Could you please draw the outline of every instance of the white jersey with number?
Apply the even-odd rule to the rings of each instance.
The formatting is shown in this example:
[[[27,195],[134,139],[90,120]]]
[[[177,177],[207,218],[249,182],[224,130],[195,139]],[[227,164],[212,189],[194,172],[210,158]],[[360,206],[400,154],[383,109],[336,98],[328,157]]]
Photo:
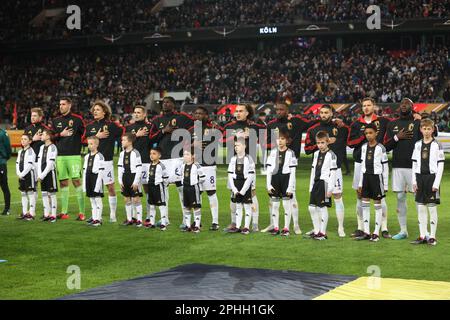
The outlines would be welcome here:
[[[203,166],[202,168],[205,176],[205,179],[201,187],[201,191],[216,191],[216,179],[217,179],[216,175],[217,167],[215,166]]]
[[[176,158],[172,159],[161,159],[160,162],[165,166],[168,177],[167,183],[169,184],[177,182],[181,182],[182,178],[182,172],[180,171],[183,164],[183,158]]]
[[[104,161],[104,166],[103,181],[104,185],[110,185],[115,183],[115,181],[114,166],[113,161]]]

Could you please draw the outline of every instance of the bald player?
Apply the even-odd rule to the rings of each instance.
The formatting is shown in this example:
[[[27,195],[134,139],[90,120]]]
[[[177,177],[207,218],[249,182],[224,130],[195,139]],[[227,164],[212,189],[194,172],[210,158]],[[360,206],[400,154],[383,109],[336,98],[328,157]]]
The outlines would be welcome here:
[[[397,197],[397,211],[400,228],[400,232],[391,238],[395,240],[401,240],[408,238],[407,223],[407,193],[413,193],[412,170],[412,159],[415,143],[422,139],[422,135],[420,129],[420,120],[415,118],[413,114],[413,104],[412,100],[408,98],[404,98],[400,104],[400,117],[390,122],[387,126],[384,142],[387,152],[392,151],[392,189]]]

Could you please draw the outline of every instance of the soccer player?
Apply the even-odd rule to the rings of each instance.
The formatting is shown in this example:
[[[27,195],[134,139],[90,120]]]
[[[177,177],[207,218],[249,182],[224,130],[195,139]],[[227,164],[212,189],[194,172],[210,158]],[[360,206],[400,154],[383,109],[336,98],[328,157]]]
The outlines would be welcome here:
[[[31,146],[36,155],[36,162],[37,160],[37,156],[39,152],[40,148],[43,144],[41,137],[43,130],[49,127],[43,123],[43,118],[44,114],[42,108],[33,108],[30,110],[31,114],[31,125],[30,125],[24,129],[24,133],[32,137],[32,141]]]
[[[113,160],[115,142],[124,134],[124,128],[118,125],[110,120],[112,112],[110,106],[102,100],[98,100],[93,103],[90,111],[95,120],[87,124],[86,129],[85,137],[96,136],[99,140],[98,151],[104,156],[104,163],[103,184],[107,187],[109,196],[108,199],[110,210],[110,222],[116,222],[117,198],[114,185],[115,181],[114,167]]]
[[[292,116],[289,113],[289,106],[285,103],[277,103],[275,108],[277,117],[268,123],[267,128],[267,144],[268,148],[273,148],[272,141],[271,143],[272,138],[276,138],[277,132],[280,130],[288,130],[290,138],[288,146],[294,153],[298,160],[300,157],[302,138],[303,133],[307,131],[307,130],[318,121],[310,121],[298,115]],[[294,189],[293,197],[291,202],[292,206],[291,210],[294,227],[294,234],[301,234],[301,230],[299,226],[298,211],[298,203]],[[262,232],[273,232],[273,222],[269,226],[262,230]]]
[[[136,211],[137,219],[136,224],[135,222],[136,227],[142,227],[142,205],[141,201],[142,193],[141,187],[142,165],[141,157],[138,151],[133,147],[136,137],[131,133],[125,133],[122,137],[121,141],[123,150],[120,154],[118,162],[118,178],[122,194],[124,196],[125,202],[126,216],[127,218],[123,225],[128,226],[133,225],[132,214],[133,206]]]
[[[283,236],[289,236],[289,229],[292,211],[292,205],[291,203],[295,189],[296,180],[296,176],[295,172],[297,164],[297,159],[293,151],[287,147],[290,139],[289,134],[287,130],[280,130],[277,139],[277,149],[273,149],[270,154],[267,161],[267,177],[266,175],[267,188],[270,199],[270,204],[272,212],[272,221],[274,228],[271,235],[280,235],[279,226],[279,214],[280,200],[282,200],[285,216],[284,227],[280,234]]]
[[[302,136],[309,128],[317,123],[317,121],[311,121],[304,118],[298,115],[292,116],[289,113],[289,108],[287,104],[283,103],[276,103],[275,109],[277,117],[268,123],[267,128],[268,129],[267,136],[267,143],[269,148],[273,147],[272,146],[272,135],[275,139],[277,134],[271,134],[271,130],[276,132],[280,130],[288,130],[290,138],[290,142],[288,146],[294,153],[298,160],[299,159],[301,150]]]
[[[328,207],[331,207],[331,197],[334,189],[337,166],[337,157],[333,151],[329,147],[329,136],[327,132],[321,131],[316,134],[315,139],[318,149],[314,154],[310,178],[310,185],[309,189],[310,195],[309,210],[313,224],[313,233],[308,235],[311,238],[317,240],[327,240]]]
[[[150,210],[148,217],[149,219],[148,223],[144,225],[147,228],[155,228],[156,208],[157,206],[160,212],[161,218],[160,231],[166,231],[168,210],[167,195],[167,181],[168,177],[165,166],[160,161],[162,150],[158,147],[152,147],[150,151],[150,164],[148,173],[146,174],[147,178],[146,183],[148,187],[148,199],[147,199]]]
[[[256,160],[256,146],[258,141],[263,147],[263,151],[266,147],[266,129],[264,126],[256,124],[252,119],[254,114],[254,110],[250,105],[246,104],[247,105],[237,105],[235,112],[236,120],[229,123],[224,127],[224,143],[234,141],[239,138],[244,138],[246,147],[245,151],[252,159],[254,164]],[[256,195],[255,184],[256,179],[254,179],[251,189],[252,201],[252,217],[253,221],[252,228],[253,231],[259,231],[259,203]],[[225,231],[229,229],[235,230],[236,216],[236,202],[231,202],[230,206],[231,212],[232,222]],[[255,148],[250,149],[250,144],[254,144]]]
[[[69,179],[71,179],[76,191],[79,212],[77,218],[80,222],[85,220],[84,214],[85,206],[83,189],[81,183],[82,166],[81,159],[81,150],[83,137],[85,130],[85,125],[82,116],[71,112],[72,106],[72,102],[70,98],[65,97],[60,99],[59,104],[59,110],[62,115],[53,119],[51,127],[55,134],[56,142],[56,146],[58,150],[57,167],[58,178],[60,183],[61,203],[61,213],[57,216],[62,219],[69,219],[68,211],[69,201]]]
[[[417,206],[420,236],[411,244],[422,244],[427,243],[430,245],[437,245],[436,234],[438,220],[437,205],[440,204],[440,185],[443,174],[445,157],[442,145],[434,139],[433,135],[435,128],[434,122],[430,119],[421,119],[420,129],[423,136],[422,140],[416,142],[412,157],[413,164],[412,175],[412,179],[413,189],[415,193],[415,199]],[[425,239],[428,232],[428,220],[427,207],[430,217],[430,232],[428,240]]]
[[[412,156],[414,148],[416,142],[422,139],[422,135],[420,131],[420,120],[415,120],[412,111],[413,103],[409,98],[404,98],[400,104],[400,117],[390,122],[387,127],[384,142],[387,152],[393,150],[392,163],[392,190],[397,194],[397,209],[398,219],[400,226],[400,232],[391,238],[397,240],[405,239],[408,237],[407,226],[407,192],[413,193],[412,178]]]
[[[233,219],[232,225],[224,231],[231,233],[235,233],[240,232],[245,235],[249,234],[249,228],[252,216],[252,191],[251,189],[255,179],[255,165],[253,159],[246,152],[246,145],[245,139],[242,137],[236,140],[235,145],[235,149],[236,155],[231,158],[228,168],[228,187],[231,191],[231,202],[235,203],[236,211],[236,215]],[[243,207],[245,210],[245,218],[244,227],[241,231],[241,227],[243,215]]]
[[[201,225],[201,184],[205,181],[205,176],[200,165],[195,160],[194,149],[184,151],[183,160],[184,162],[181,167],[179,172],[181,172],[183,187],[183,203],[184,227],[181,231],[191,231],[199,234]],[[193,211],[195,225],[191,230],[191,210]]]
[[[385,195],[388,190],[388,180],[389,172],[388,159],[385,147],[377,141],[377,136],[378,130],[375,124],[369,124],[365,126],[364,132],[367,142],[361,147],[361,171],[360,180],[358,184],[358,192],[362,200],[363,222],[363,230],[364,234],[356,237],[355,240],[369,240],[375,242],[379,242],[379,234],[382,221],[382,213],[381,200]],[[370,200],[374,200],[375,216],[375,228],[371,237],[370,234]]]
[[[332,192],[335,203],[335,207],[338,224],[338,233],[339,237],[345,237],[344,224],[344,210],[345,212],[344,203],[342,198],[343,190],[343,178],[341,166],[342,166],[343,160],[346,155],[347,140],[349,133],[349,129],[346,125],[339,126],[333,122],[333,108],[327,104],[323,104],[320,109],[320,122],[319,122],[308,129],[305,142],[305,154],[311,154],[317,150],[317,146],[315,138],[318,132],[323,131],[327,132],[329,136],[329,147],[337,157],[337,167],[335,179],[336,183]]]
[[[377,137],[378,142],[383,143],[388,123],[392,120],[384,117],[378,117],[375,113],[375,109],[376,103],[374,99],[370,98],[364,98],[362,101],[362,109],[363,115],[351,125],[350,132],[347,144],[350,148],[353,148],[354,168],[354,174],[352,187],[356,192],[357,198],[356,207],[358,226],[357,230],[352,235],[352,237],[358,237],[363,235],[362,202],[359,194],[357,191],[361,173],[361,153],[362,145],[367,142],[364,132],[365,128],[368,124],[374,124],[378,130]],[[382,197],[381,202],[383,216],[382,217],[382,225],[381,229],[383,238],[388,238],[392,237],[389,233],[387,223],[387,211],[386,199]]]
[[[10,140],[6,131],[0,128],[0,186],[2,190],[4,199],[5,206],[2,215],[5,216],[10,214],[10,209],[11,195],[8,183],[7,166],[7,162],[10,157],[12,152],[11,147]],[[1,118],[0,121],[1,124]]]
[[[35,169],[36,156],[32,147],[31,149],[32,138],[26,134],[22,134],[21,141],[22,149],[18,153],[16,164],[16,173],[19,179],[19,190],[21,191],[22,207],[22,214],[20,218],[29,221],[35,219],[36,199],[36,185],[37,177]]]
[[[88,198],[90,199],[92,214],[92,218],[87,221],[92,226],[97,227],[102,224],[103,196],[103,181],[105,170],[104,172],[105,161],[103,155],[98,150],[100,142],[99,138],[95,136],[91,136],[87,138],[88,148],[90,152],[85,155],[83,169],[83,190]]]
[[[195,148],[201,150],[201,160],[199,161],[202,167],[202,170],[205,175],[205,181],[203,182],[201,191],[206,191],[209,201],[212,217],[212,223],[210,230],[215,231],[219,230],[219,204],[216,192],[216,186],[217,180],[216,173],[217,169],[216,165],[217,159],[217,152],[220,141],[221,133],[223,129],[219,126],[211,121],[208,116],[208,110],[205,108],[200,106],[194,110],[195,125],[189,130],[192,134],[193,144]]]
[[[55,138],[53,131],[49,129],[44,129],[41,138],[44,143],[40,148],[38,156],[38,181],[41,185],[41,189],[44,211],[43,221],[47,221],[52,223],[56,222],[57,202],[56,192],[58,192],[56,168],[58,154],[58,150],[56,146],[53,142]]]
[[[183,206],[183,191],[181,179],[181,173],[176,172],[181,167],[183,160],[182,148],[180,148],[180,152],[176,154],[172,154],[172,151],[181,141],[172,141],[172,133],[177,129],[185,129],[187,130],[193,126],[194,122],[192,117],[185,113],[175,111],[176,103],[174,97],[166,96],[162,102],[162,114],[154,117],[151,121],[153,125],[150,135],[151,143],[157,143],[162,152],[161,157],[161,162],[165,165],[168,176],[168,183],[176,185],[181,206]],[[169,216],[167,216],[167,224],[170,224]],[[167,192],[167,202],[168,198],[169,192]]]
[[[263,160],[262,158],[263,163],[262,164],[261,173],[262,175],[266,175],[266,168],[267,158],[268,154],[266,149],[260,144],[258,144],[258,152],[261,152],[262,156]],[[264,112],[259,112],[255,123],[265,128],[267,127],[267,114]]]
[[[151,213],[149,201],[151,195],[149,192],[148,179],[149,179],[148,175],[151,161],[150,158],[150,149],[151,145],[150,138],[150,133],[152,129],[152,125],[147,119],[147,111],[145,107],[140,105],[134,106],[133,117],[134,122],[125,127],[125,132],[130,132],[135,135],[136,139],[134,144],[134,148],[140,153],[142,161],[142,172],[141,183],[147,199],[146,211],[147,215],[144,224],[145,227],[149,227],[150,221],[150,217]]]
[[[30,121],[31,119],[31,125],[30,125],[24,129],[24,132],[29,135],[32,139],[31,146],[36,155],[35,164],[35,172],[37,175],[37,157],[39,153],[40,147],[44,144],[41,138],[43,130],[48,128],[43,122],[44,111],[40,108],[33,108],[30,110],[31,114]],[[34,196],[37,200],[37,190],[34,194]]]

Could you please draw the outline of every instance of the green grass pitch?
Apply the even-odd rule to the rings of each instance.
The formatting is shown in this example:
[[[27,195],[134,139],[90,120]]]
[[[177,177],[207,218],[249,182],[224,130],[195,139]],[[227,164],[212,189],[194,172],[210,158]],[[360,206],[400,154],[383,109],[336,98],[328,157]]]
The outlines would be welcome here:
[[[125,217],[123,199],[119,194],[118,219],[120,223],[112,224],[108,223],[109,213],[106,197],[103,215],[106,224],[94,229],[74,220],[77,207],[75,197],[70,198],[71,219],[51,224],[38,221],[30,222],[16,220],[17,215],[21,212],[20,195],[15,174],[15,158],[9,161],[9,178],[12,195],[12,216],[0,218],[0,258],[9,262],[0,264],[0,299],[50,299],[78,292],[67,288],[68,266],[75,265],[81,269],[81,290],[87,289],[164,270],[183,264],[198,263],[337,274],[367,276],[368,267],[374,265],[379,266],[382,277],[450,281],[450,220],[448,216],[450,200],[450,161],[447,161],[442,184],[442,204],[439,208],[438,243],[436,247],[410,245],[408,240],[398,241],[381,239],[380,243],[357,242],[348,237],[356,227],[355,195],[351,187],[351,176],[344,176],[345,225],[347,237],[343,239],[338,238],[334,208],[330,209],[329,241],[312,241],[293,234],[288,238],[276,237],[261,233],[245,235],[208,231],[211,220],[207,198],[204,194],[202,223],[205,229],[200,234],[182,233],[178,229],[182,216],[175,188],[170,188],[170,216],[171,224],[166,232],[120,226]],[[312,226],[308,211],[310,158],[302,156],[297,173],[297,196],[300,208],[300,223],[303,232],[309,231]],[[218,191],[221,229],[230,222],[229,203],[229,192],[226,188],[226,167],[218,168]],[[269,221],[268,198],[265,189],[265,176],[257,176],[257,189],[260,208],[260,228],[266,227]],[[418,234],[417,215],[412,196],[408,196],[408,225],[411,241]],[[387,198],[389,210],[389,229],[393,235],[399,230],[395,210],[397,202],[390,191]],[[37,216],[42,215],[42,200],[38,198]],[[371,230],[374,222],[374,214],[372,209],[371,218]],[[87,200],[86,207],[91,208]]]

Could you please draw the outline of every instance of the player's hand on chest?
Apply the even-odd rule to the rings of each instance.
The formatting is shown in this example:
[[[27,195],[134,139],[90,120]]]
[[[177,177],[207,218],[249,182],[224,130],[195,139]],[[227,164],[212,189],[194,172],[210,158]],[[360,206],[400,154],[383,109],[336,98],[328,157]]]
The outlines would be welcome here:
[[[135,134],[137,138],[148,136],[150,131],[149,127],[146,125],[135,129],[131,132]]]

